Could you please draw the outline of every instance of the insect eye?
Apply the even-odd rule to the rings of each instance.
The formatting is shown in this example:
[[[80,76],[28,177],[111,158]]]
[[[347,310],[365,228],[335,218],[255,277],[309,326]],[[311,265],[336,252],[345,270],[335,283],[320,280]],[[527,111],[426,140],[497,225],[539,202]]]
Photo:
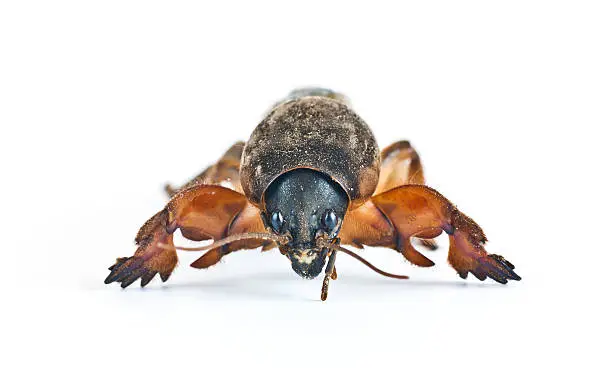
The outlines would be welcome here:
[[[322,221],[324,226],[327,230],[331,231],[335,229],[338,223],[338,218],[334,211],[328,210],[323,216]]]
[[[274,212],[273,212],[270,218],[270,221],[271,225],[275,232],[280,233],[282,229],[284,223],[284,219],[280,211],[276,211]]]

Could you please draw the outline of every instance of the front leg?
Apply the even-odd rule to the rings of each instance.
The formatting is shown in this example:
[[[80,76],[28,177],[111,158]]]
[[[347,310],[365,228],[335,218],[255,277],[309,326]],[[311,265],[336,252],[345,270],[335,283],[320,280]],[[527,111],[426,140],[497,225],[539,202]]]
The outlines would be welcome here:
[[[372,197],[372,202],[380,209],[393,225],[396,234],[397,248],[405,248],[412,252],[417,252],[410,244],[410,237],[432,237],[439,234],[443,231],[449,235],[450,243],[448,261],[461,277],[465,279],[469,272],[481,280],[489,277],[498,282],[504,284],[509,280],[518,280],[522,279],[514,272],[514,266],[499,255],[488,254],[484,247],[486,238],[481,228],[470,218],[458,210],[449,200],[433,189],[423,185],[404,185]]]
[[[138,232],[135,240],[138,247],[134,255],[128,258],[119,258],[114,265],[109,268],[111,272],[105,280],[106,284],[117,282],[124,288],[141,278],[141,286],[148,284],[158,272],[163,282],[167,280],[177,264],[178,259],[173,242],[173,233],[179,228],[183,236],[191,240],[198,241],[210,239],[217,240],[231,234],[263,228],[259,215],[252,214],[253,208],[243,194],[217,185],[199,185],[176,193],[166,207],[147,221]],[[223,255],[240,248],[255,248],[264,244],[259,240],[242,240],[221,248],[210,250],[193,264],[196,268],[204,268],[217,263]],[[166,247],[159,247],[160,243]]]
[[[157,243],[162,243],[173,247],[173,235],[166,230],[167,225],[168,211],[164,209],[153,216],[142,226],[135,240],[138,247],[134,255],[135,256],[118,258],[115,264],[109,267],[110,273],[104,281],[107,284],[114,282],[120,283],[122,288],[126,288],[139,278],[141,279],[141,286],[145,286],[159,273],[161,278],[164,282],[168,279],[178,262],[178,258],[175,250],[162,249],[156,246]]]

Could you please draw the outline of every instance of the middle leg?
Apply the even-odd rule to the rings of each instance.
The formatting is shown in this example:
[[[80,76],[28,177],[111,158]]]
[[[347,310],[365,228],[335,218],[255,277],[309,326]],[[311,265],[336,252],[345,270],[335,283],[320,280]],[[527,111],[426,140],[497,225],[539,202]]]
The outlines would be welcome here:
[[[204,184],[211,185],[219,185],[241,193],[243,192],[240,182],[239,175],[241,156],[245,143],[240,141],[236,143],[226,151],[222,157],[214,164],[208,167],[194,178],[182,186],[177,188],[173,187],[169,184],[165,184],[165,190],[169,197],[171,197],[178,192],[195,186]]]
[[[412,184],[425,185],[425,180],[423,168],[421,160],[416,150],[411,146],[410,142],[405,140],[393,143],[381,151],[381,172],[378,185],[374,194],[376,195],[400,186]],[[439,247],[433,238],[440,234],[424,233],[418,239],[418,243],[431,250],[435,250]]]

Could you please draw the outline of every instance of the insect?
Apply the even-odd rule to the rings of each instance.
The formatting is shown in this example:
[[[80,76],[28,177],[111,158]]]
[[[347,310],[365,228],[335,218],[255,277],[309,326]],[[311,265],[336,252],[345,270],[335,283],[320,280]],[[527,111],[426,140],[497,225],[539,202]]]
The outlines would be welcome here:
[[[169,278],[178,261],[176,250],[207,251],[190,265],[196,268],[207,268],[216,264],[227,254],[243,249],[261,248],[267,250],[277,247],[289,260],[294,271],[303,278],[316,278],[325,268],[321,298],[326,301],[330,281],[337,278],[335,263],[337,252],[347,253],[383,275],[396,278],[408,278],[382,271],[342,245],[385,247],[395,250],[416,266],[429,267],[435,264],[415,248],[411,239],[430,249],[438,248],[434,238],[445,232],[449,237],[448,261],[463,280],[471,273],[480,280],[490,278],[504,285],[509,280],[520,280],[512,264],[499,255],[488,254],[484,247],[486,238],[481,228],[440,193],[426,185],[420,158],[408,141],[397,142],[380,151],[369,126],[352,110],[345,96],[326,89],[310,88],[296,90],[272,108],[247,141],[234,144],[217,162],[180,188],[165,187],[171,201],[141,227],[135,239],[137,249],[132,257],[117,258],[104,283],[118,282],[124,288],[139,280],[144,287],[159,273],[163,283]],[[213,240],[211,244],[194,248],[180,247],[173,245],[173,233],[179,229],[185,238],[196,241]]]

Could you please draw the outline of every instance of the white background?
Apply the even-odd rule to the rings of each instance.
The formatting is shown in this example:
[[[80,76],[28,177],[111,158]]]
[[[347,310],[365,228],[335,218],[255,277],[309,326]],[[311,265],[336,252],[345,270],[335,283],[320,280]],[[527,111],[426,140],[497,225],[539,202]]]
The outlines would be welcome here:
[[[171,383],[252,381],[281,382],[560,382],[609,383],[610,331],[610,141],[612,94],[612,11],[606,1],[486,1],[368,2],[368,6],[328,1],[223,3],[107,0],[102,2],[66,1],[45,2],[3,1],[0,7],[0,110],[2,186],[1,355],[3,382]],[[319,85],[344,92],[375,133],[381,147],[408,138],[421,154],[428,182],[480,223],[490,238],[489,251],[505,255],[524,279],[504,286],[469,278],[464,283],[446,263],[445,247],[430,255],[438,265],[420,270],[389,249],[367,249],[359,252],[378,266],[412,276],[410,281],[385,280],[351,259],[338,255],[339,279],[332,283],[328,302],[318,301],[321,280],[302,281],[278,252],[242,252],[228,256],[220,265],[205,271],[188,268],[198,254],[180,253],[181,263],[166,285],[156,279],[145,289],[102,284],[110,264],[134,251],[132,240],[141,223],[166,203],[161,188],[165,181],[181,184],[220,156],[235,140],[246,139],[268,107],[296,86]]]

